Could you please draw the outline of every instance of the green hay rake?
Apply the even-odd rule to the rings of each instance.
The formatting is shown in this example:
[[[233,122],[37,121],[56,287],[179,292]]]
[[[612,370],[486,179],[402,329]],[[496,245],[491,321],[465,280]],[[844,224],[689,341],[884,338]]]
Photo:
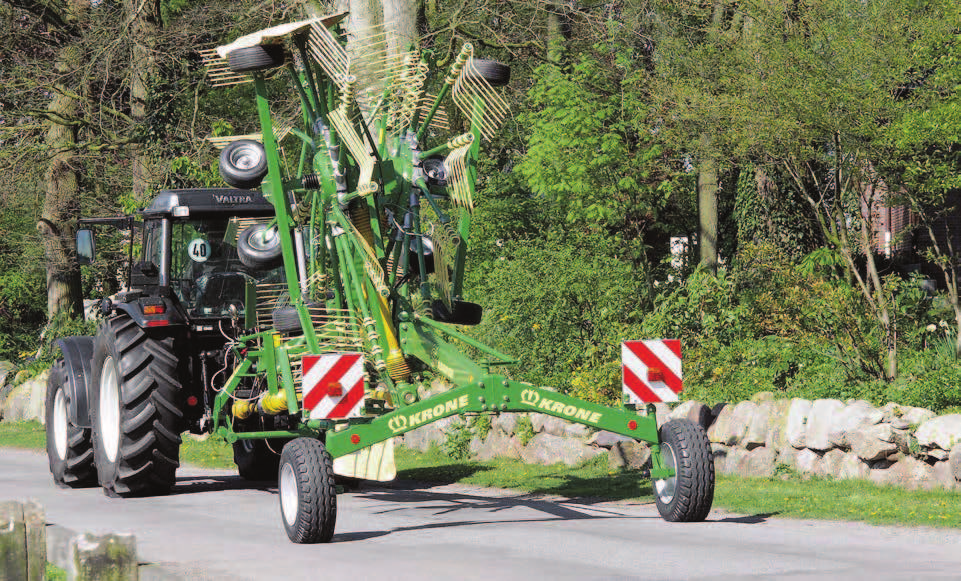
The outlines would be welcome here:
[[[299,543],[328,542],[332,538],[336,516],[335,474],[380,480],[394,477],[392,440],[410,430],[452,415],[539,412],[650,443],[653,452],[650,473],[661,516],[670,521],[705,520],[713,501],[714,471],[706,435],[697,424],[679,419],[658,429],[652,406],[605,407],[508,378],[494,371],[516,360],[467,336],[460,327],[480,322],[482,307],[463,298],[480,143],[494,134],[509,109],[494,87],[508,83],[510,69],[496,62],[475,59],[471,45],[465,45],[448,71],[436,96],[424,90],[433,73],[415,50],[379,64],[383,85],[373,89],[357,87],[338,14],[275,27],[242,38],[207,55],[220,82],[253,82],[261,129],[258,139],[226,140],[221,157],[221,174],[231,186],[260,189],[276,210],[274,219],[245,228],[237,240],[241,262],[252,268],[283,268],[283,281],[255,287],[256,309],[248,304],[247,328],[228,342],[228,377],[219,376],[212,405],[212,432],[247,447],[249,467],[267,461],[268,448],[283,446],[278,472],[282,518],[290,540]],[[285,69],[300,104],[301,119],[278,132],[271,107],[290,95],[271,96],[265,76]],[[446,379],[453,388],[422,400],[417,391],[417,375],[425,371]],[[470,123],[464,134],[449,134],[445,104],[452,104]],[[283,154],[299,149],[297,164],[285,165]]]

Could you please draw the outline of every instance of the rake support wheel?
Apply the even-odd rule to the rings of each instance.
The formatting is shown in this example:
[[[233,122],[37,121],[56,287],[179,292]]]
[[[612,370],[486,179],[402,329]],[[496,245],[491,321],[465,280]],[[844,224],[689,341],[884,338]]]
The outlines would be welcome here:
[[[321,441],[311,438],[297,438],[286,445],[281,454],[278,486],[282,519],[288,536],[292,542],[300,544],[327,543],[333,538],[337,510],[336,487],[331,457]]]
[[[686,419],[669,421],[660,428],[660,450],[665,464],[676,471],[675,476],[661,480],[654,480],[653,485],[656,505],[662,518],[670,522],[699,522],[705,520],[712,506],[715,486],[715,471],[709,442],[705,431],[698,425]]]

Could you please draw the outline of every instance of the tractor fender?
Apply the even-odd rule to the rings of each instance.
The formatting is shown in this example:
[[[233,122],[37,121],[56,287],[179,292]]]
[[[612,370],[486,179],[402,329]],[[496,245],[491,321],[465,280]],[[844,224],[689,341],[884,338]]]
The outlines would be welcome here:
[[[144,328],[163,327],[185,325],[187,321],[183,314],[174,301],[168,298],[161,299],[165,306],[165,313],[158,315],[145,315],[143,311],[143,305],[138,301],[123,303],[113,303],[112,308],[127,314],[139,327]]]
[[[75,336],[58,339],[55,343],[62,351],[67,382],[65,386],[69,391],[68,396],[68,418],[70,422],[79,427],[91,427],[88,402],[89,386],[93,375],[91,367],[93,358],[94,338],[89,336]]]

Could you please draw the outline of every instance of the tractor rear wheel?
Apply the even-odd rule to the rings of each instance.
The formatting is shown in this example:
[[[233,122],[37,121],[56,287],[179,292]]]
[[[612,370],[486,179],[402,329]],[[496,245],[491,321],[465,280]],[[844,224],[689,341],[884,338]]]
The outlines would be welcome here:
[[[118,315],[106,321],[95,339],[93,364],[94,373],[91,396],[94,454],[100,484],[108,496],[142,496],[168,493],[174,484],[179,461],[183,415],[178,403],[181,389],[178,373],[178,359],[174,351],[172,338],[150,335],[126,315]]]
[[[337,509],[336,488],[332,460],[323,443],[313,438],[298,438],[286,444],[281,455],[278,486],[282,519],[288,536],[292,542],[300,544],[327,543],[333,538]]]
[[[675,476],[653,482],[655,502],[661,517],[670,522],[699,522],[705,520],[712,506],[715,486],[715,474],[713,460],[707,435],[702,427],[686,419],[669,421],[660,428],[660,450],[665,466],[675,470]]]
[[[57,486],[67,488],[76,488],[97,485],[90,429],[77,426],[70,421],[68,411],[71,396],[67,387],[68,378],[63,359],[59,359],[53,364],[48,378],[45,405],[46,446],[50,469],[54,481]]]

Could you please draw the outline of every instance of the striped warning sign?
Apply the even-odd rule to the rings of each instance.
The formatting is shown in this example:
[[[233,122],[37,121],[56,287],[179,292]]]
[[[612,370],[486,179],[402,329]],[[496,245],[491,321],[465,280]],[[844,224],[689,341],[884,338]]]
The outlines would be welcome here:
[[[359,353],[334,353],[321,355],[304,355],[302,359],[303,383],[303,407],[310,411],[309,419],[328,419],[360,416],[364,399],[365,381],[363,370],[363,355]]]
[[[622,344],[623,390],[629,403],[635,404],[678,401],[678,394],[683,388],[681,368],[681,348],[680,341],[675,339],[659,340],[627,341]]]

